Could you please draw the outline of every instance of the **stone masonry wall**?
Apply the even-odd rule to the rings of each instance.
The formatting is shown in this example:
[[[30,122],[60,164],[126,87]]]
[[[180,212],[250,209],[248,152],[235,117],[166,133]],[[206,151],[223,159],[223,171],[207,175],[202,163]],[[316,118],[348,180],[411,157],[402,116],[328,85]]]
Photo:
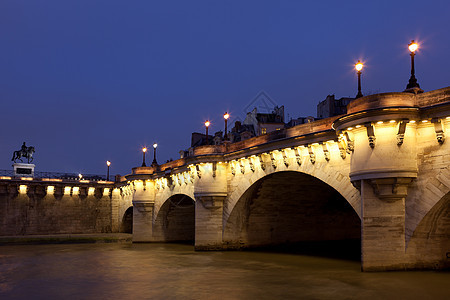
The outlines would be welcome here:
[[[85,192],[75,193],[64,193],[64,187],[56,188],[55,193],[45,193],[46,188],[45,184],[30,186],[27,192],[21,191],[19,185],[5,184],[0,184],[0,236],[27,235],[63,234],[76,233],[104,233],[117,232],[118,228],[118,221],[113,222],[113,207],[110,193],[103,193],[103,189],[97,189],[92,193]]]

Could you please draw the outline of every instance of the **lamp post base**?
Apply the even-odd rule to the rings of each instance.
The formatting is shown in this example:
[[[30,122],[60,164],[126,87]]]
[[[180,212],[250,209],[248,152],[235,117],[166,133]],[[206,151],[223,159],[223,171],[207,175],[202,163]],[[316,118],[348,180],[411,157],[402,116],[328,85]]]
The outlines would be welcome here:
[[[405,92],[411,93],[418,94],[425,92],[419,87],[410,87],[412,88],[408,88],[403,91],[404,92]]]

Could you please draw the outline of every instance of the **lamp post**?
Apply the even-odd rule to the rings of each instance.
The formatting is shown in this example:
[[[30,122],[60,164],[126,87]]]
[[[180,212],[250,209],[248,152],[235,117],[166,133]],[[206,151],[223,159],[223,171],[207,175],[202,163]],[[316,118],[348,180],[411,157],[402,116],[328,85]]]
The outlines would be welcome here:
[[[155,143],[153,144],[154,152],[154,158],[152,164],[152,166],[156,166],[157,164],[156,155],[157,145],[158,147],[157,143]]]
[[[356,98],[359,98],[363,96],[362,92],[361,91],[361,71],[363,67],[363,63],[359,62],[361,61],[359,59],[358,61],[355,65],[355,69],[357,70],[358,82],[358,92],[356,96]]]
[[[210,121],[208,120],[204,123],[206,130],[206,145],[208,145],[208,129],[210,125]]]
[[[414,60],[415,52],[418,48],[418,44],[414,42],[414,40],[413,39],[409,45],[408,43],[408,48],[410,52],[411,60],[411,76],[407,85],[406,89],[409,89],[420,88],[419,83],[418,85],[417,80],[415,77],[415,71]]]
[[[223,116],[225,121],[225,127],[224,140],[227,140],[228,136],[227,138],[227,120],[229,119],[230,115],[229,116],[228,112],[225,112]]]
[[[147,151],[147,149],[145,146],[143,149],[142,147],[143,156],[143,160],[142,167],[146,167],[145,159],[145,155]]]
[[[107,166],[107,181],[109,181],[109,175],[111,162],[109,160],[106,162]]]

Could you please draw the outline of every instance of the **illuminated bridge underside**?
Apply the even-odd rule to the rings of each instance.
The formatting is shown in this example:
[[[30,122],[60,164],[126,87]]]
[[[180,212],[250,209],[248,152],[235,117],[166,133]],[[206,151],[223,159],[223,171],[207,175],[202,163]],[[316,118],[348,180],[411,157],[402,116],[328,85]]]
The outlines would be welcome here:
[[[348,114],[290,128],[236,143],[193,148],[191,156],[153,168],[135,168],[121,188],[121,195],[132,198],[134,210],[133,223],[133,239],[137,242],[194,240],[196,250],[226,249],[314,241],[361,239],[362,270],[391,270],[413,268],[445,268],[450,266],[450,224],[449,209],[450,187],[450,147],[445,135],[450,131],[450,87],[421,94],[403,93],[377,94],[356,99],[348,105]]]

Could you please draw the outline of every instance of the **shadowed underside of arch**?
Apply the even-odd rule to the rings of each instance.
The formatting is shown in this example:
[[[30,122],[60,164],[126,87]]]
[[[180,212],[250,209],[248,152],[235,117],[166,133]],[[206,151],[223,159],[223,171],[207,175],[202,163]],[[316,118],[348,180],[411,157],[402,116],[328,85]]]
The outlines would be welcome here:
[[[195,233],[195,209],[194,200],[189,196],[182,194],[176,194],[167,199],[160,209],[153,225],[153,235],[155,239],[167,242],[193,242]]]
[[[224,231],[224,241],[225,247],[231,248],[252,247],[274,245],[289,244],[307,241],[354,240],[360,240],[360,219],[350,204],[334,189],[318,179],[306,174],[292,171],[285,171],[268,175],[257,181],[242,195],[228,218]],[[357,244],[357,250],[359,253],[359,245]]]
[[[434,268],[439,269],[446,268],[450,268],[450,191],[427,213],[417,227],[409,243],[408,242],[407,255],[411,257],[410,261],[415,261],[414,266],[416,268]]]
[[[120,232],[125,233],[132,233],[133,223],[133,208],[131,205],[125,212],[122,218],[122,220],[120,228]]]

